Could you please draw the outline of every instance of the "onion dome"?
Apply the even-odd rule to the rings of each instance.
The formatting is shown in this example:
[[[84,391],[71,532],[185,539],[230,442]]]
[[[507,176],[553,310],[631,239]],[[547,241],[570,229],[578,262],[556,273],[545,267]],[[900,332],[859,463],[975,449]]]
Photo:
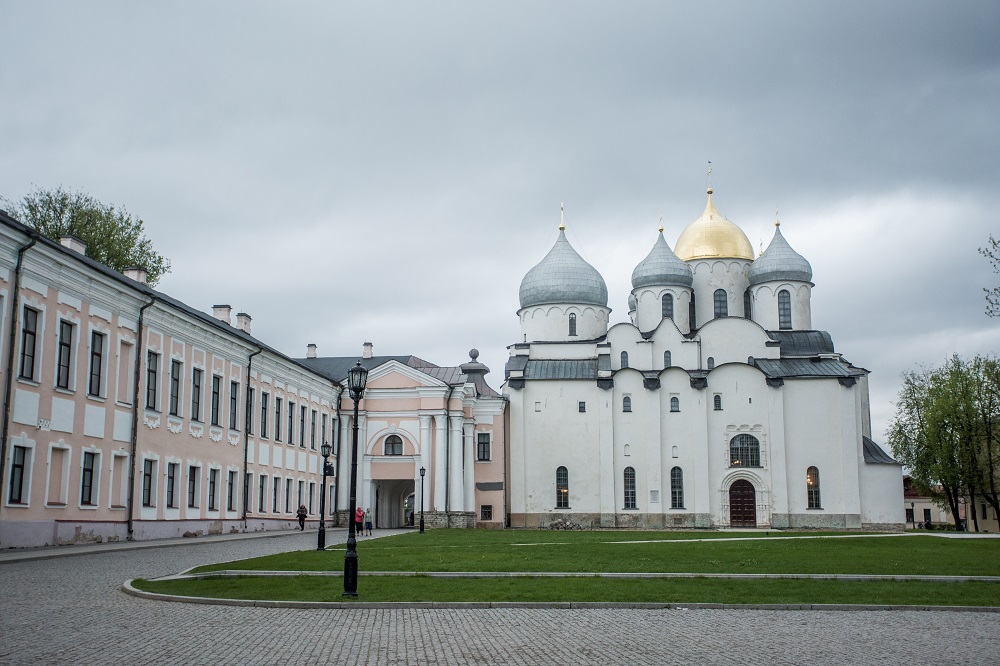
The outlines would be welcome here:
[[[637,311],[637,299],[634,293],[630,293],[628,297],[628,308],[630,313]]]
[[[739,227],[722,216],[716,209],[712,200],[713,191],[711,187],[707,190],[708,200],[706,208],[702,215],[685,229],[679,237],[675,247],[676,256],[685,261],[714,258],[754,259],[753,249],[746,235]]]
[[[777,280],[791,280],[807,282],[811,282],[813,275],[810,263],[793,249],[784,238],[780,231],[780,223],[776,222],[774,236],[766,250],[753,262],[748,275],[750,285]]]
[[[561,224],[559,236],[554,245],[545,257],[525,275],[521,283],[519,293],[520,304],[521,308],[545,304],[565,303],[593,305],[607,307],[608,293],[606,283],[598,271],[588,263],[572,248],[565,235],[565,227]]]
[[[649,254],[633,271],[631,280],[633,289],[646,286],[658,286],[673,285],[689,287],[693,284],[693,275],[690,267],[678,258],[666,243],[661,228],[658,238]]]

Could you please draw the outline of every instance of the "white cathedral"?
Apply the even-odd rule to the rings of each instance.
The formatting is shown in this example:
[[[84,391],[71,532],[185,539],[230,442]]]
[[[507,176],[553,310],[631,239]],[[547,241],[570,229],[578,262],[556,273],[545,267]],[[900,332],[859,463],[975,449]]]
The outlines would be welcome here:
[[[852,365],[835,351],[830,333],[811,329],[812,266],[791,248],[777,227],[768,247],[757,259],[745,232],[717,212],[710,188],[705,212],[681,233],[672,252],[661,232],[647,257],[633,270],[628,321],[609,326],[608,292],[604,278],[571,247],[561,224],[559,238],[545,257],[525,275],[520,286],[520,341],[511,346],[503,392],[508,401],[510,526],[539,527],[561,520],[587,527],[727,527],[903,529],[901,467],[871,439],[867,370]]]

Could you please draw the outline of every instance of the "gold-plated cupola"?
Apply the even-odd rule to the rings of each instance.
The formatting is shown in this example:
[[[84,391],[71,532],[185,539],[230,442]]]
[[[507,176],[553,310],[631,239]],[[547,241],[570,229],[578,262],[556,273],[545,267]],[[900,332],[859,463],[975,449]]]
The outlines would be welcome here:
[[[707,188],[708,199],[706,207],[702,215],[687,227],[680,235],[675,246],[674,252],[680,259],[687,261],[699,259],[726,258],[753,260],[754,256],[751,244],[743,231],[735,224],[724,218],[716,209],[712,200],[713,188]]]

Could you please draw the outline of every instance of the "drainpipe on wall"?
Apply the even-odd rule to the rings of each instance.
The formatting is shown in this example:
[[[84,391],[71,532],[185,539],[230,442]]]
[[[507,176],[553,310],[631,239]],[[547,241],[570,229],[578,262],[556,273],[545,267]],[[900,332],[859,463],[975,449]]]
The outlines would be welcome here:
[[[133,403],[130,444],[131,444],[129,480],[129,487],[127,499],[127,541],[133,541],[134,501],[134,487],[136,464],[139,402],[139,391],[144,345],[143,346],[144,311],[156,301],[153,297],[148,302],[140,308],[137,326],[136,357],[133,381]]]
[[[251,412],[250,395],[250,385],[252,361],[254,357],[262,352],[262,348],[257,347],[257,351],[250,354],[248,358],[245,388],[245,412],[243,458],[242,481],[243,494],[242,501],[242,519],[244,531],[247,529],[247,518],[249,495],[249,489],[247,485],[248,453],[249,433],[252,416]]]
[[[0,434],[0,482],[4,479],[7,443],[9,434],[10,407],[11,401],[17,326],[23,256],[37,241],[37,235],[32,235],[29,243],[21,247],[18,252],[12,294],[12,309],[10,319],[10,334],[8,344],[5,395],[3,414],[2,436]],[[4,504],[0,501],[0,507]]]
[[[336,526],[339,526],[338,502],[339,498],[341,469],[341,446],[342,442],[341,431],[341,401],[343,390],[343,386],[336,384],[337,393],[336,402],[336,423],[337,425],[335,433],[336,449],[337,454],[335,476],[336,492],[334,493],[333,514]]]

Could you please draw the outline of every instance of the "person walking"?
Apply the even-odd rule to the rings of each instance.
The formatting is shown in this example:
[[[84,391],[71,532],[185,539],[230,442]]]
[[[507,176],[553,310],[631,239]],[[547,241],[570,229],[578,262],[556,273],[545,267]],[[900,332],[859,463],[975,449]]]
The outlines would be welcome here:
[[[305,504],[303,504],[298,508],[297,515],[296,513],[300,527],[300,531],[304,531],[305,520],[307,515],[307,510]]]
[[[373,533],[373,519],[371,509],[367,508],[364,513],[365,530],[368,536],[371,536]]]
[[[355,532],[357,535],[364,536],[364,519],[365,515],[363,510],[359,505],[356,510],[355,517]]]

